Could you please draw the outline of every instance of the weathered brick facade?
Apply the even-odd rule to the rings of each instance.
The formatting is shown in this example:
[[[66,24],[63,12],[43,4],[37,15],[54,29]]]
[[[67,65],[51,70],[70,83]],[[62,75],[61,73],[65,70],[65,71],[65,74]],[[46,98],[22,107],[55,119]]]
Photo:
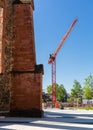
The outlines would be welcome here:
[[[1,5],[3,9],[3,31],[0,34],[0,40],[1,40],[0,44],[0,48],[2,48],[0,54],[1,59],[0,60],[0,66],[1,70],[0,71],[2,75],[1,76],[3,81],[4,82],[0,83],[0,90],[2,90],[1,88],[5,88],[3,90],[3,95],[0,91],[1,96],[0,94],[2,100],[0,101],[1,111],[3,107],[4,108],[9,108],[10,110],[10,115],[13,116],[42,116],[42,83],[43,65],[37,65],[36,62],[35,45],[34,36],[33,15],[34,5],[33,0],[5,0],[7,1],[1,0]],[[8,94],[8,97],[5,97],[4,94]],[[7,98],[6,102],[3,101]],[[0,22],[0,27],[2,23],[2,22]],[[1,12],[0,17],[2,14],[2,12],[0,11]],[[6,81],[7,78],[7,83]]]
[[[2,60],[2,35],[3,31],[2,33],[3,29],[3,10],[4,9],[0,8],[0,74],[2,70],[2,62],[1,64]]]

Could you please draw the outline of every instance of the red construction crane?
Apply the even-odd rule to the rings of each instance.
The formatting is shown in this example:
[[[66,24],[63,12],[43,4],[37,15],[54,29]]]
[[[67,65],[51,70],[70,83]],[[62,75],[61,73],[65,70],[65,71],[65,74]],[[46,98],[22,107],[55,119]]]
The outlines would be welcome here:
[[[65,35],[63,37],[61,41],[56,49],[52,55],[50,55],[50,57],[48,61],[49,64],[52,64],[52,105],[54,106],[56,102],[56,57],[58,53],[65,41],[69,35],[72,29],[76,23],[77,21],[77,19],[75,19],[72,23]]]

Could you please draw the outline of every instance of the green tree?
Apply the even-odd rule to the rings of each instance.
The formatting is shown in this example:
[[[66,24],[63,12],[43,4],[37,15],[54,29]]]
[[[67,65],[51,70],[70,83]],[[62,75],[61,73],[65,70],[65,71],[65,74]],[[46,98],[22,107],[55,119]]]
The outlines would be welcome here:
[[[48,85],[50,86],[47,86],[47,90],[48,94],[50,94],[51,96],[52,92],[52,85]]]
[[[66,90],[62,84],[61,85],[57,85],[57,95],[56,96],[58,101],[62,101],[66,98],[67,94]]]
[[[77,98],[81,98],[82,96],[82,88],[80,82],[79,82],[76,80],[74,80],[73,88],[71,90],[71,97]]]
[[[83,90],[83,94],[84,98],[88,99],[92,99],[93,97],[93,75],[91,73],[85,80]]]
[[[67,95],[67,94],[66,90],[62,84],[60,85],[56,84],[56,98],[58,101],[62,101]],[[47,90],[48,94],[52,95],[52,85],[49,85],[47,88]]]

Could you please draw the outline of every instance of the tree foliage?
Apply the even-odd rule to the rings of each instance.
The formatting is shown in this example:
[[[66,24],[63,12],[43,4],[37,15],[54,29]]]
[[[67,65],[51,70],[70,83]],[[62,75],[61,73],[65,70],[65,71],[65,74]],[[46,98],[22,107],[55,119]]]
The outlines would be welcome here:
[[[75,99],[84,97],[82,98],[91,99],[93,98],[93,76],[91,73],[86,79],[85,77],[83,89],[81,86],[80,82],[79,82],[76,80],[74,80],[73,84],[73,88],[71,90],[71,99],[75,98],[73,99]],[[56,88],[56,97],[58,101],[64,101],[62,100],[66,99],[67,95],[66,89],[65,89],[64,85],[60,84],[62,85],[58,85],[57,83]],[[51,95],[52,95],[52,85],[49,85],[47,88],[47,92]]]
[[[92,99],[93,97],[93,75],[90,74],[85,80],[83,90],[83,94],[84,98],[88,99]]]
[[[49,95],[50,94],[48,94],[44,92],[42,94],[42,102],[52,101],[51,100],[51,99]]]
[[[82,94],[82,88],[80,83],[76,80],[74,80],[73,88],[71,90],[71,96],[75,98],[81,98]]]
[[[66,90],[62,84],[61,85],[57,85],[57,93],[56,97],[57,95],[57,99],[58,101],[62,101],[66,100],[67,94]]]
[[[52,92],[52,85],[48,85],[50,86],[47,86],[47,90],[48,94],[50,94],[51,96]]]
[[[65,99],[67,95],[67,94],[66,90],[62,84],[60,85],[56,84],[56,97],[58,101],[62,101],[65,100]],[[52,95],[52,85],[49,85],[47,88],[47,92]]]

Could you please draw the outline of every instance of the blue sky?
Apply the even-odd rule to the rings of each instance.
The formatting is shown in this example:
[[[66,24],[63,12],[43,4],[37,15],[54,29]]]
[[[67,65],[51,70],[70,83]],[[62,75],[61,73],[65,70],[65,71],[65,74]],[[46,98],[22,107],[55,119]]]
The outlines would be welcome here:
[[[63,46],[59,52],[56,58],[57,65],[56,68],[56,82],[59,84],[63,84],[67,91],[69,92],[73,85],[73,82],[75,79],[79,81],[83,87],[84,79],[91,73],[93,74],[93,24],[93,0],[34,0],[35,7],[34,16],[34,28],[35,38],[36,56],[37,64],[43,64],[44,66],[43,85],[43,89],[47,87],[47,86],[51,84],[51,65],[48,64],[49,54],[52,54],[57,47],[64,34],[65,34],[72,22],[75,18],[78,18],[78,21],[74,27],[70,35],[65,42]]]

